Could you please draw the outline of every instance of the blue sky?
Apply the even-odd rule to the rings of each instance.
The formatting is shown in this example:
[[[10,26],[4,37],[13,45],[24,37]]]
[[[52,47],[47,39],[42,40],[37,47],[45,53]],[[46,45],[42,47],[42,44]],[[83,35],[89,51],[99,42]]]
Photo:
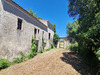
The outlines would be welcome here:
[[[73,18],[69,17],[68,12],[67,14],[68,9],[67,4],[68,6],[68,0],[12,0],[15,2],[25,9],[30,10],[31,7],[33,11],[33,13],[37,13],[38,17],[40,17],[45,20],[49,20],[52,24],[56,24],[56,29],[57,33],[60,37],[67,36],[66,31],[66,26],[69,20],[72,22],[73,22]]]

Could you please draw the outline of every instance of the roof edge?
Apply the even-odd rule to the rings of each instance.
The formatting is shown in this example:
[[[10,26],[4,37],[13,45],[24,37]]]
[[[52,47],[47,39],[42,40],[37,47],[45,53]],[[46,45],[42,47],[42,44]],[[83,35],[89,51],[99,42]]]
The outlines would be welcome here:
[[[46,21],[54,28],[54,27],[47,19]]]
[[[31,17],[41,24],[47,28],[47,26],[40,21],[35,17],[32,15],[27,11],[16,3],[12,0],[5,0],[7,1],[14,5],[23,11]]]

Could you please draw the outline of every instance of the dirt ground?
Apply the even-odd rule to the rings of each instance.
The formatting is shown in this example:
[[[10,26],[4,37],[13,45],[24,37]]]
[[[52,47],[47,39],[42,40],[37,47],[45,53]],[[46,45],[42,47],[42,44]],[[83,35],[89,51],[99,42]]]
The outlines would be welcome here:
[[[86,74],[85,73],[82,64],[81,64],[79,59],[76,54],[73,53],[68,50],[56,49],[58,50],[53,50],[46,52],[42,54],[40,54],[36,56],[32,59],[26,61],[12,66],[4,70],[0,71],[0,75],[88,75]]]

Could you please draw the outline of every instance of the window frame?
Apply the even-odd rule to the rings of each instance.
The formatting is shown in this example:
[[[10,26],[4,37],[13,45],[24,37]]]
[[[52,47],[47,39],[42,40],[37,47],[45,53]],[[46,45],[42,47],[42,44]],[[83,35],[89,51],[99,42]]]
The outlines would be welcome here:
[[[51,38],[51,33],[49,33],[49,41]]]
[[[22,22],[23,20],[19,18],[18,17],[17,26],[17,30],[22,30]]]

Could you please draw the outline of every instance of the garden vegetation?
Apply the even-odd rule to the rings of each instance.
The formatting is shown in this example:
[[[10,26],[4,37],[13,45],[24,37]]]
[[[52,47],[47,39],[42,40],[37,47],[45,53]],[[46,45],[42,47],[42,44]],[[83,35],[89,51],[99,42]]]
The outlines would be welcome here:
[[[77,18],[77,20],[75,20],[71,25],[71,22],[68,22],[67,27],[67,33],[69,38],[72,43],[71,47],[70,45],[71,50],[79,54],[80,54],[84,61],[85,62],[87,63],[90,68],[90,70],[94,72],[96,75],[96,71],[97,73],[100,67],[100,1],[98,0],[69,0],[69,6],[68,4],[69,11],[68,9],[69,16],[73,17],[74,19]]]

